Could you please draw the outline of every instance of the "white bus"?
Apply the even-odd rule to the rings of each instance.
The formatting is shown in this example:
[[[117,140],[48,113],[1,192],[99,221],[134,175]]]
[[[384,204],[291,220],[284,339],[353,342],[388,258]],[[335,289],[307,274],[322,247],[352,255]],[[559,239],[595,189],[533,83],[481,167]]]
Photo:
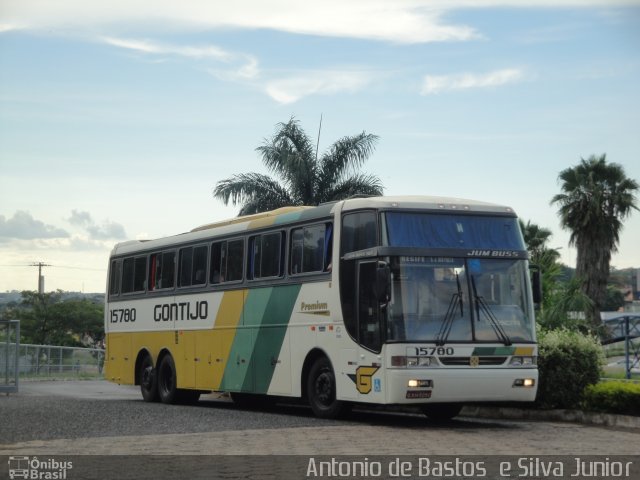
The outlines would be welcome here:
[[[290,207],[199,227],[185,234],[149,241],[134,241],[117,244],[111,253],[105,314],[107,378],[115,383],[140,385],[144,400],[168,403],[196,401],[203,392],[229,392],[235,402],[264,401],[270,396],[302,398],[319,417],[335,418],[353,403],[418,406],[431,418],[450,418],[458,414],[464,402],[532,402],[535,398],[538,379],[534,308],[527,253],[515,213],[509,207],[452,198],[408,196],[356,198],[310,207]]]

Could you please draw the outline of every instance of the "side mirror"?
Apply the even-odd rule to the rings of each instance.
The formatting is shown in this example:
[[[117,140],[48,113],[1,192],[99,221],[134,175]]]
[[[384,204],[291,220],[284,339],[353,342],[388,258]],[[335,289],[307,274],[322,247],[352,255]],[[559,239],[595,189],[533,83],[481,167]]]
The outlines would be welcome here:
[[[390,298],[390,286],[391,278],[390,269],[388,265],[384,262],[379,262],[376,271],[375,294],[378,301],[381,305],[386,305]]]
[[[543,295],[542,289],[541,268],[537,265],[530,265],[531,272],[532,290],[534,304],[538,306],[542,303],[542,299]]]

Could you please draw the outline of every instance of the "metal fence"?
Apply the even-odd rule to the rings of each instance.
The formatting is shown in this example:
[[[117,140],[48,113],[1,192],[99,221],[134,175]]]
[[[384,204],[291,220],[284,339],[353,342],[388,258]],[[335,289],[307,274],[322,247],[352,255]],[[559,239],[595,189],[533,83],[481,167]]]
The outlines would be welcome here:
[[[104,349],[44,345],[20,344],[17,349],[17,356],[15,348],[12,352],[4,352],[5,346],[0,344],[0,371],[4,371],[5,367],[3,363],[8,358],[15,363],[16,376],[21,378],[44,377],[73,377],[78,376],[101,377],[104,361]]]
[[[20,322],[17,320],[0,320],[0,374],[2,377],[0,380],[0,393],[14,393],[18,391],[19,383],[17,356],[20,344]]]

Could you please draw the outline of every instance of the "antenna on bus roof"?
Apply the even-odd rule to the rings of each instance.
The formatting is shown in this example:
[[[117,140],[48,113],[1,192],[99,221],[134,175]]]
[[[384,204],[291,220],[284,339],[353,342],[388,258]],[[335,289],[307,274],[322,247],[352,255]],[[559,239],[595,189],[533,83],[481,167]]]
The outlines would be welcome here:
[[[315,160],[317,164],[319,145],[320,138],[322,123],[322,112],[321,114],[319,128],[317,140]]]

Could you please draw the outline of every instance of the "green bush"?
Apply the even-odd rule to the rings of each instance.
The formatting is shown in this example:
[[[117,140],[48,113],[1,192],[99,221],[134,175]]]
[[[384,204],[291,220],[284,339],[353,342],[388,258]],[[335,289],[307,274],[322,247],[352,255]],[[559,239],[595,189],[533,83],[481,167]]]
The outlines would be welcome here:
[[[564,328],[552,330],[540,330],[538,335],[539,345],[539,355],[538,359],[539,377],[538,395],[536,401],[542,408],[574,408],[580,405],[584,389],[589,385],[599,382],[600,368],[604,361],[602,348],[597,338]]]
[[[608,381],[589,386],[585,389],[584,394],[583,407],[587,410],[621,414],[640,416],[640,384],[635,384],[627,382],[613,381]]]

